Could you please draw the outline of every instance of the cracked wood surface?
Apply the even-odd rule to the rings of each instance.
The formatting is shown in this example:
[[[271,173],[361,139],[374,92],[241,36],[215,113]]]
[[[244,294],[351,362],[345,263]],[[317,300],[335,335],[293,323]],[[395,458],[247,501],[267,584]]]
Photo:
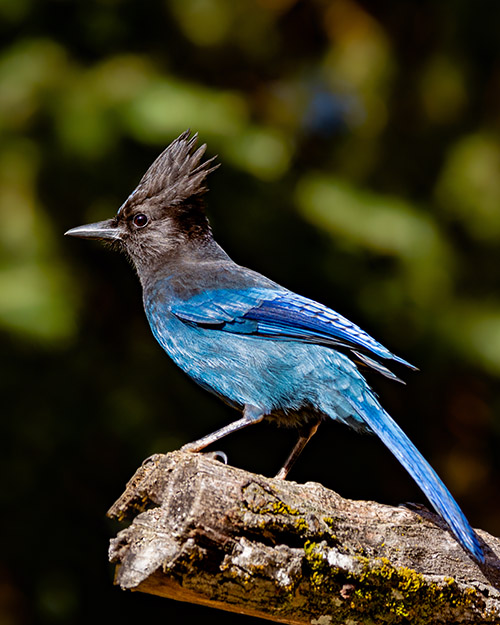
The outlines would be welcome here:
[[[111,541],[109,559],[116,564],[115,583],[122,587],[281,622],[295,624],[334,625],[338,623],[427,623],[451,625],[455,623],[500,623],[500,540],[479,529],[487,560],[481,567],[462,549],[437,516],[422,508],[393,507],[366,501],[350,501],[316,483],[298,484],[257,475],[223,464],[203,454],[176,452],[147,459],[128,483],[124,493],[107,513],[111,517],[132,522]]]

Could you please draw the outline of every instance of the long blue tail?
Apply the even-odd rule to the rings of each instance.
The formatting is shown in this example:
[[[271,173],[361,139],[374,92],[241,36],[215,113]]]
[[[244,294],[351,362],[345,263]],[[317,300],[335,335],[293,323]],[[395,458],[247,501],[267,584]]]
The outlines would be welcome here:
[[[444,518],[463,547],[469,551],[478,562],[484,562],[484,554],[477,536],[458,505],[446,487],[433,469],[402,430],[378,403],[369,405],[365,399],[363,416],[368,426],[384,443],[392,452],[421,488],[437,512]]]

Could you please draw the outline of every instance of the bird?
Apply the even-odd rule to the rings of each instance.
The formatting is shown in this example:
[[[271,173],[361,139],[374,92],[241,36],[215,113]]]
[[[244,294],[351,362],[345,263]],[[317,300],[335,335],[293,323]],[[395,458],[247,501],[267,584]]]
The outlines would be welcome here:
[[[479,539],[451,494],[434,470],[380,403],[364,376],[364,369],[371,369],[393,380],[400,379],[388,368],[395,364],[416,369],[405,360],[395,355],[355,324],[325,305],[291,291],[257,272],[235,263],[215,240],[205,210],[206,177],[219,166],[215,157],[205,159],[206,143],[198,147],[198,135],[186,130],[158,156],[112,219],[71,228],[65,234],[72,237],[101,240],[126,253],[136,270],[142,287],[144,309],[154,337],[176,365],[198,384],[241,412],[240,418],[182,447],[184,451],[198,452],[229,434],[265,420],[297,429],[298,440],[276,477],[284,479],[304,447],[324,420],[333,419],[357,430],[376,434],[413,478],[463,547],[479,562],[484,562],[484,553]]]

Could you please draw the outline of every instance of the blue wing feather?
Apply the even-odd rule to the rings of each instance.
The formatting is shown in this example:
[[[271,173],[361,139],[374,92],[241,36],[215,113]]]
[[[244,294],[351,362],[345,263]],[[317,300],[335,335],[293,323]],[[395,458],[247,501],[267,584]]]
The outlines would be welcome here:
[[[226,289],[205,291],[185,301],[176,303],[172,308],[172,312],[179,318],[187,322],[208,326],[213,326],[225,331],[257,335],[263,338],[290,340],[315,343],[350,349],[366,364],[375,368],[389,377],[396,378],[387,368],[359,353],[365,351],[377,358],[395,361],[414,369],[408,362],[396,356],[356,325],[341,315],[319,303],[286,290],[255,288],[243,289]]]

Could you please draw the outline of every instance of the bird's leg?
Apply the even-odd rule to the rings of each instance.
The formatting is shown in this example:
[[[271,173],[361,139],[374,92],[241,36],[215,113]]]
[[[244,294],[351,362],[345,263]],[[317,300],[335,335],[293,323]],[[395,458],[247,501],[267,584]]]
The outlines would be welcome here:
[[[200,451],[209,445],[219,440],[227,435],[250,425],[258,423],[264,419],[265,415],[262,410],[254,406],[249,405],[245,405],[243,412],[243,417],[202,438],[187,444],[181,447],[182,451],[196,452]]]
[[[288,457],[283,466],[275,477],[279,479],[285,479],[296,460],[308,442],[316,432],[320,422],[315,422],[307,428],[304,428],[301,432],[298,440]]]

